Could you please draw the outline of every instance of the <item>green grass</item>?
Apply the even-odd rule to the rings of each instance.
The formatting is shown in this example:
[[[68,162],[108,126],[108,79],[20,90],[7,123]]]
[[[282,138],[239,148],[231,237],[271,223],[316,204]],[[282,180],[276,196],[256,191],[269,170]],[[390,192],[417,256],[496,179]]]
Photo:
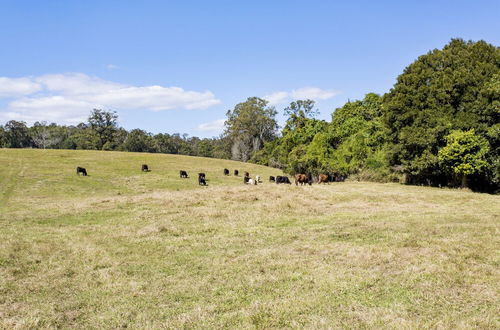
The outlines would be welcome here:
[[[229,161],[181,156],[109,152],[0,149],[0,328],[76,327],[81,328],[402,328],[499,328],[499,241],[500,197],[463,191],[399,185],[350,182],[300,187],[266,183],[255,186],[242,185],[242,178],[221,175],[224,167],[263,176],[280,175],[275,169]],[[198,171],[207,173],[209,187],[199,187],[195,178]],[[90,177],[76,177],[75,166],[86,166]],[[179,169],[186,169],[193,178],[182,180],[177,177]],[[141,163],[149,164],[153,172],[140,173]]]

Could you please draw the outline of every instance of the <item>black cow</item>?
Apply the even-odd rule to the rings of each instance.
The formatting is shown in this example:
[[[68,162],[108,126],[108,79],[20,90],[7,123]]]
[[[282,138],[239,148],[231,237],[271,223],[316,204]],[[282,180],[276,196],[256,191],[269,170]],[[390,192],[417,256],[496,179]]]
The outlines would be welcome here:
[[[249,181],[250,179],[250,177],[248,176],[244,176],[244,180],[243,180],[246,185]]]
[[[188,175],[186,171],[182,170],[180,170],[180,178],[188,178]]]
[[[224,171],[224,175],[229,175],[229,170],[225,168]]]
[[[197,175],[199,175],[198,179],[199,185],[203,185],[206,186],[207,184],[206,185],[205,173],[200,173]]]
[[[291,183],[288,177],[286,176],[277,176],[276,179],[276,183],[279,184],[291,184]]]
[[[270,176],[269,179],[270,182],[275,182],[276,180],[274,176]]]
[[[235,169],[234,171],[234,175],[237,176],[239,175],[239,171]]]
[[[149,172],[149,169],[147,164],[143,164],[141,167],[141,171],[145,172]]]
[[[246,172],[244,173],[246,177],[250,177],[250,176],[249,172]]]
[[[83,174],[81,175],[86,176],[87,176],[87,172],[85,168],[81,167],[77,167],[76,170],[77,175]]]

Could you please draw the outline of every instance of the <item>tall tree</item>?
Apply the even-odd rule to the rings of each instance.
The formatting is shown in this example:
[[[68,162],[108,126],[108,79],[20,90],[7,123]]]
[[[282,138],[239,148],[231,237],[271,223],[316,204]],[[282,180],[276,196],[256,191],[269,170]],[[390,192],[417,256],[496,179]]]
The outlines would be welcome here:
[[[304,125],[306,120],[315,118],[319,112],[315,107],[314,109],[315,101],[308,99],[304,100],[299,100],[291,102],[289,106],[284,109],[284,115],[288,117],[286,125],[285,130],[292,130],[296,128]]]
[[[118,115],[114,112],[107,111],[99,109],[93,109],[88,119],[88,122],[91,130],[97,135],[98,139],[98,143],[97,148],[102,150],[104,146],[108,143],[112,142],[114,135],[117,129],[117,121]]]
[[[412,175],[417,182],[440,181],[444,174],[438,160],[438,150],[446,144],[446,137],[452,129],[466,130],[475,129],[475,133],[492,140],[488,135],[489,128],[498,123],[500,111],[499,105],[500,93],[493,92],[499,87],[495,82],[500,72],[500,49],[483,41],[475,42],[466,42],[460,39],[454,39],[441,50],[434,50],[420,57],[405,69],[403,73],[397,78],[397,82],[385,98],[385,123],[388,128],[388,136],[393,152],[390,160],[392,165],[403,165],[406,172]]]
[[[272,140],[276,137],[278,125],[275,118],[277,113],[274,107],[267,106],[267,101],[257,97],[250,97],[244,102],[237,104],[233,110],[228,110],[227,115],[227,119],[225,123],[225,134],[232,140],[232,158],[236,160],[247,161],[251,157],[253,153],[261,149],[264,143]]]
[[[31,147],[32,143],[31,137],[30,137],[28,128],[25,122],[12,120],[5,124],[4,131],[4,135],[6,142],[7,147],[14,148],[22,148]]]
[[[446,138],[447,143],[446,146],[439,150],[438,158],[447,172],[453,176],[458,177],[462,188],[467,187],[467,178],[471,175],[483,171],[489,166],[487,160],[487,155],[490,150],[489,142],[484,138],[475,134],[474,128],[468,131],[453,130]]]

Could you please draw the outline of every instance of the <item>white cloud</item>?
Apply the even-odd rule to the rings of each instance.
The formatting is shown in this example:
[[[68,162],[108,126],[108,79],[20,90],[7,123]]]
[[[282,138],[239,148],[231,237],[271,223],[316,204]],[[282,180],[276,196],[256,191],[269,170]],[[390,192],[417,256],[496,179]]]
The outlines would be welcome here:
[[[119,69],[119,66],[113,64],[109,64],[105,67],[109,70],[112,70]]]
[[[0,99],[10,99],[9,103],[5,109],[0,110],[0,119],[13,119],[24,120],[30,124],[38,120],[61,123],[71,124],[83,121],[93,108],[101,108],[115,110],[143,110],[158,111],[174,109],[203,109],[221,103],[211,91],[187,91],[179,87],[145,86],[134,86],[117,83],[86,75],[82,73],[69,73],[67,74],[51,74],[34,77],[12,78],[0,77]]]
[[[41,86],[30,78],[26,77],[27,78],[16,78],[0,77],[0,97],[16,97],[24,95],[28,95],[36,92],[41,90]]]
[[[300,100],[311,99],[316,101],[319,100],[325,100],[335,96],[340,93],[334,89],[326,90],[316,87],[301,87],[303,88],[296,89],[290,92],[282,91],[275,92],[265,96],[262,98],[269,102],[269,105],[274,105],[286,103],[292,100]]]
[[[263,99],[267,100],[269,103],[269,105],[274,105],[283,103],[289,98],[289,94],[288,92],[280,91],[279,92],[275,92],[271,94],[264,96]]]
[[[199,131],[212,132],[220,132],[223,130],[224,126],[225,119],[219,119],[214,121],[201,124],[197,127],[198,132]]]
[[[320,88],[316,87],[304,87],[294,90],[293,90],[291,94],[294,99],[306,99],[321,100],[325,100],[339,94],[339,92],[335,90],[332,89],[328,90],[324,90]]]

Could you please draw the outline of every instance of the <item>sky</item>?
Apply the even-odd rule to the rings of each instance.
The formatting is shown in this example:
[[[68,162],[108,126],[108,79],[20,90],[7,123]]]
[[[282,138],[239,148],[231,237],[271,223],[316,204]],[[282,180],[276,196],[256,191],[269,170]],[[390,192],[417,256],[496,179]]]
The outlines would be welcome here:
[[[85,122],[93,107],[118,112],[119,125],[127,129],[139,128],[154,133],[186,133],[192,136],[207,137],[218,136],[222,131],[227,111],[252,96],[262,97],[278,110],[278,121],[284,124],[283,109],[293,100],[309,98],[315,100],[321,119],[330,120],[332,112],[349,100],[361,99],[369,91],[381,94],[389,91],[406,66],[430,50],[441,48],[453,38],[484,41],[500,46],[500,1],[314,1],[254,1],[143,1],[0,0],[0,124],[13,120],[21,120],[30,125],[36,121],[72,125]]]

